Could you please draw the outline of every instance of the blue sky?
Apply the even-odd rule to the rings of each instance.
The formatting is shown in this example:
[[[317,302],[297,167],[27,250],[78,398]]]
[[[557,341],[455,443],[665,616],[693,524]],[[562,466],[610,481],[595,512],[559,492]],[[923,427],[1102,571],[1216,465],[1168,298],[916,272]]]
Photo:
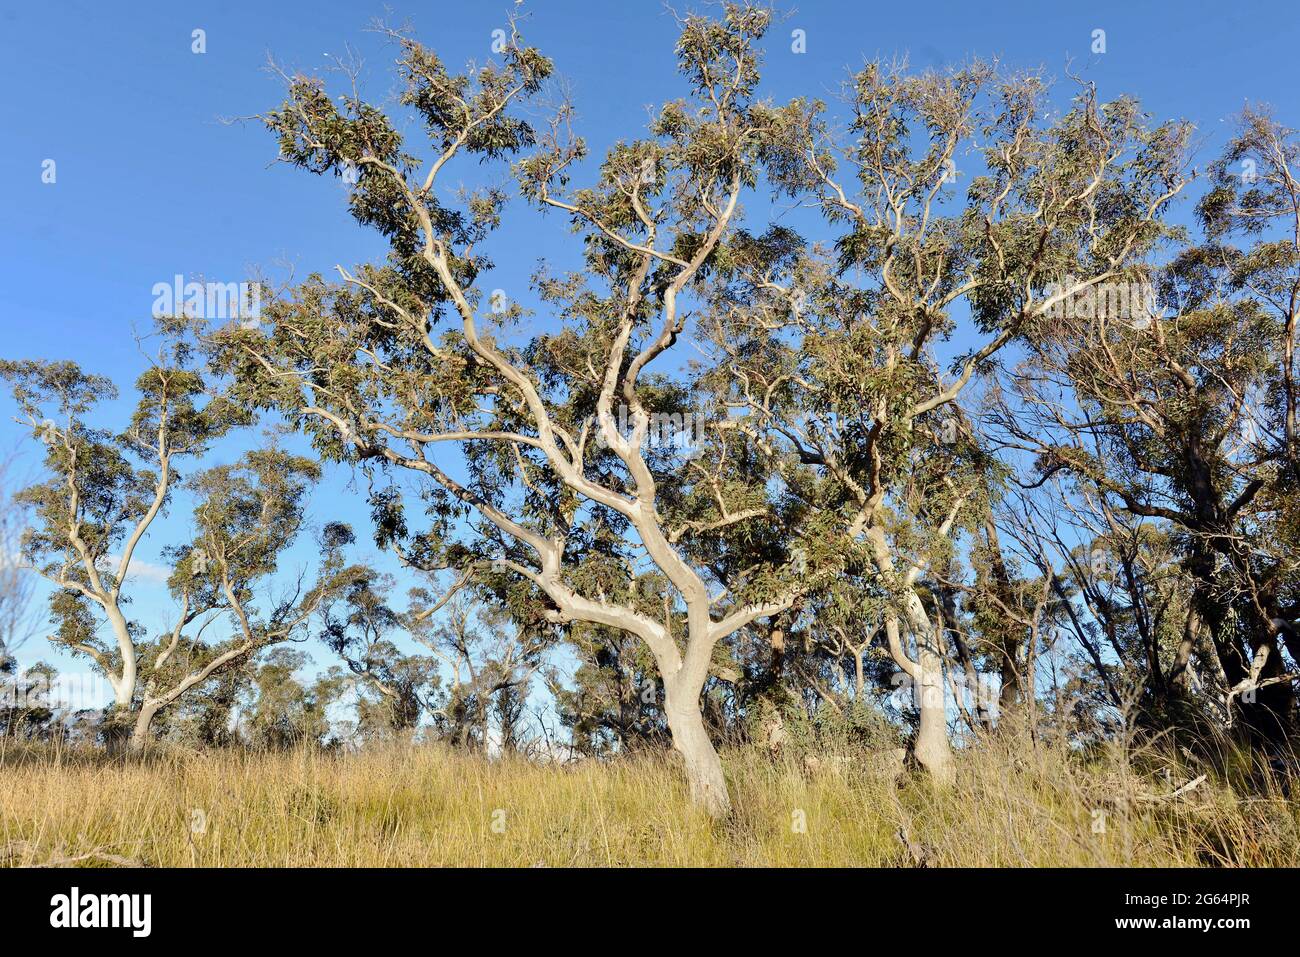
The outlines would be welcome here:
[[[0,356],[69,359],[128,385],[142,367],[130,329],[148,327],[153,285],[181,274],[231,282],[258,266],[276,275],[289,262],[298,276],[379,256],[381,244],[347,217],[341,185],[274,164],[275,144],[257,122],[227,123],[222,119],[254,115],[277,104],[282,88],[265,69],[268,55],[289,68],[316,72],[352,50],[363,60],[362,89],[375,101],[391,98],[393,47],[365,29],[375,16],[409,22],[452,66],[489,57],[492,30],[504,26],[510,2],[450,2],[134,3],[126,7],[98,2],[1,3],[0,8],[0,123],[5,148],[0,149]],[[1156,117],[1186,117],[1200,129],[1199,166],[1208,163],[1246,100],[1271,102],[1282,121],[1300,125],[1300,96],[1293,70],[1300,39],[1300,17],[1290,3],[1013,2],[839,3],[820,0],[791,6],[769,37],[765,93],[779,100],[798,95],[830,97],[849,68],[872,56],[906,54],[920,68],[997,55],[1012,68],[1042,67],[1059,79],[1067,66],[1096,83],[1104,100],[1130,92]],[[597,156],[618,139],[643,132],[648,106],[684,92],[673,63],[674,20],[656,0],[605,3],[540,0],[526,5],[525,37],[552,57],[570,85],[582,132]],[[527,212],[490,247],[499,268],[490,285],[521,292],[540,258],[566,246],[565,222]],[[339,479],[327,484],[312,504],[314,517],[360,519],[359,496]],[[6,400],[0,406],[0,454],[24,441]],[[68,665],[37,638],[19,656],[26,663],[42,657]],[[192,31],[205,30],[206,53],[192,53]],[[791,52],[790,33],[806,33],[806,53]],[[1093,30],[1105,30],[1106,53],[1092,53]],[[42,163],[55,160],[56,182],[42,183]],[[144,554],[148,560],[166,540],[166,524]],[[156,583],[146,605],[166,598]]]

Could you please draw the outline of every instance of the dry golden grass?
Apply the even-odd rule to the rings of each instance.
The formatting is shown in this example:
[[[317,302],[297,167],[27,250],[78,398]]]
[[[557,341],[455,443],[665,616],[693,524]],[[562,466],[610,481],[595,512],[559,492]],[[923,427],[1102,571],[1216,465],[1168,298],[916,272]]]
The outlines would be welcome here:
[[[158,866],[807,866],[913,866],[917,853],[931,866],[1096,866],[1294,865],[1300,858],[1300,811],[1275,791],[1246,799],[1224,784],[1207,781],[1182,798],[1166,797],[1179,782],[1116,772],[1119,762],[1094,761],[1088,768],[1050,748],[1014,749],[993,744],[961,754],[958,784],[938,793],[922,777],[893,782],[858,768],[809,774],[796,759],[778,763],[741,751],[725,755],[736,811],[727,822],[713,822],[690,807],[680,774],[669,759],[649,757],[548,766],[519,760],[492,761],[431,746],[391,746],[354,753],[165,753],[131,761],[47,750],[0,752],[0,864],[42,864],[99,852]],[[904,828],[914,850],[899,840]]]

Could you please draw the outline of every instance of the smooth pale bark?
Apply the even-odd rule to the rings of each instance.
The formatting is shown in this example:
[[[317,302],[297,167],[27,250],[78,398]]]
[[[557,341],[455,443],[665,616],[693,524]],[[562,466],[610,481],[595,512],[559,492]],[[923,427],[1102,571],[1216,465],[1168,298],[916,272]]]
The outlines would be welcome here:
[[[891,612],[886,618],[886,633],[889,650],[896,664],[911,678],[919,715],[918,733],[913,746],[913,755],[937,785],[946,786],[953,778],[952,754],[948,736],[945,700],[945,657],[942,632],[934,627],[914,586],[921,571],[920,565],[913,565],[902,577],[902,612],[908,628],[915,640],[917,658],[913,660],[902,645],[899,617]],[[894,575],[895,567],[884,529],[877,525],[867,530],[867,538],[874,550],[877,565],[885,575]],[[940,536],[947,536],[964,499],[958,498],[937,531]]]
[[[135,647],[131,640],[126,620],[114,600],[101,600],[114,635],[122,661],[120,673],[114,672],[108,659],[96,650],[90,653],[113,689],[114,701],[107,711],[101,732],[107,752],[117,754],[132,746],[131,724],[134,718],[133,708],[137,669],[137,659]]]
[[[119,709],[130,709],[135,690],[137,675],[137,657],[135,647],[130,635],[127,621],[114,601],[105,601],[103,606],[114,635],[122,661],[120,674],[114,675],[110,669],[105,668],[106,675],[114,692],[115,706]]]
[[[150,725],[157,713],[172,704],[192,688],[205,682],[226,665],[245,657],[274,642],[269,640],[259,641],[255,639],[242,605],[236,596],[228,577],[223,576],[223,588],[245,636],[245,642],[218,655],[204,666],[188,674],[170,689],[156,695],[154,681],[150,679],[146,686],[129,741],[129,747],[134,752],[142,751],[148,745]],[[153,666],[155,672],[162,668],[180,643],[190,599],[186,593],[180,619],[174,630],[171,643],[155,658]],[[321,600],[318,595],[316,600],[299,607],[299,614],[282,630],[275,633],[275,640],[283,640],[313,612]],[[134,683],[134,664],[131,677]]]
[[[932,630],[929,636],[917,636],[918,653],[916,683],[920,721],[914,748],[916,759],[936,783],[945,786],[951,783],[953,776],[952,753],[948,735],[943,662],[941,653],[935,648]]]
[[[153,719],[160,708],[155,705],[145,705],[137,713],[129,743],[130,751],[137,753],[142,752],[148,744],[150,727]]]
[[[914,661],[902,646],[898,618],[891,616],[886,619],[886,631],[889,648],[896,664],[910,677],[919,713],[919,726],[913,749],[914,756],[936,784],[945,786],[953,780],[952,753],[948,735],[945,701],[943,654],[934,637],[934,632],[916,594],[910,591],[905,602],[909,627],[916,640],[918,657]]]
[[[667,681],[666,686],[665,714],[671,732],[674,749],[682,756],[692,802],[701,807],[714,818],[721,818],[730,814],[731,804],[720,758],[707,732],[700,705],[700,688],[693,682]]]
[[[536,585],[555,607],[546,614],[557,623],[580,621],[618,628],[643,640],[654,656],[665,685],[665,711],[675,748],[684,758],[692,797],[711,814],[724,815],[731,809],[721,763],[706,730],[699,700],[716,642],[758,618],[779,613],[793,604],[794,594],[759,605],[735,609],[715,623],[710,616],[713,601],[699,572],[678,552],[656,504],[656,478],[643,453],[652,416],[636,386],[644,367],[673,346],[685,325],[676,301],[719,245],[735,213],[745,181],[742,140],[728,118],[717,116],[719,132],[736,141],[735,168],[728,180],[704,177],[697,185],[704,197],[721,190],[723,199],[701,203],[702,213],[713,221],[687,261],[656,247],[657,219],[643,209],[634,184],[632,198],[646,239],[643,245],[602,224],[594,213],[549,195],[550,178],[541,183],[539,201],[586,219],[607,239],[638,258],[626,278],[626,299],[611,340],[594,416],[602,438],[625,465],[631,487],[611,489],[584,473],[585,426],[577,440],[555,421],[533,373],[479,331],[474,304],[454,264],[457,254],[430,212],[427,197],[442,167],[461,151],[474,127],[503,111],[529,84],[525,75],[474,118],[468,113],[458,135],[435,160],[422,188],[416,189],[403,172],[375,155],[360,156],[357,164],[386,179],[403,195],[423,234],[422,258],[434,272],[462,320],[463,339],[482,365],[500,378],[491,391],[516,399],[537,433],[448,431],[431,439],[502,442],[518,455],[523,447],[537,450],[552,475],[577,495],[626,517],[648,555],[686,606],[686,642],[680,650],[664,623],[604,597],[578,594],[564,579],[564,536],[552,537],[518,520],[444,472],[422,452],[430,437],[361,420],[360,432],[329,409],[313,403],[300,410],[331,422],[344,441],[365,446],[366,453],[428,476],[504,533],[534,552],[536,564],[505,559],[504,566]],[[660,295],[662,324],[633,355],[634,332],[641,326],[644,296],[659,283],[650,279],[654,264],[670,263],[677,269]],[[338,267],[345,280],[366,289],[423,332],[426,349],[441,361],[446,355],[432,343],[424,323]],[[420,446],[420,456],[402,455],[387,443],[367,440],[382,430]],[[624,435],[615,415],[615,401],[623,402],[631,412],[632,435]],[[726,524],[741,520],[754,512],[742,511],[726,517]],[[311,136],[311,117],[301,114]]]

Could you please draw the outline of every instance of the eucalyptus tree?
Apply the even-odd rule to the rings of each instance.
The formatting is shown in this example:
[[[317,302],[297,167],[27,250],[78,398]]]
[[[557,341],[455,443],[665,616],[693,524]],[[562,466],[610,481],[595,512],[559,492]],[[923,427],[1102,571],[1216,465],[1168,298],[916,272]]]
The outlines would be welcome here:
[[[1222,291],[1215,311],[1231,310],[1241,316],[1242,333],[1253,339],[1249,346],[1236,348],[1237,361],[1230,364],[1220,355],[1216,379],[1231,371],[1235,404],[1228,409],[1226,422],[1240,432],[1241,448],[1228,455],[1233,479],[1216,477],[1218,485],[1233,488],[1237,495],[1228,505],[1240,516],[1232,535],[1211,534],[1212,544],[1237,588],[1236,613],[1248,629],[1241,651],[1250,653],[1250,669],[1243,675],[1234,667],[1232,692],[1256,703],[1274,687],[1274,699],[1263,706],[1290,712],[1288,731],[1295,732],[1295,682],[1300,672],[1300,447],[1300,377],[1296,356],[1300,297],[1300,136],[1261,107],[1244,110],[1231,141],[1210,171],[1213,188],[1199,203],[1198,211],[1207,242],[1181,259],[1175,271],[1184,301],[1210,307],[1205,283],[1215,281]],[[1226,641],[1216,645],[1230,661],[1239,654]],[[1279,664],[1285,650],[1290,665]]]
[[[21,539],[29,520],[28,509],[13,499],[12,477],[12,462],[0,463],[0,674],[6,674],[15,667],[14,653],[33,634],[34,578],[24,566],[21,556]]]
[[[50,739],[57,729],[59,703],[51,695],[58,677],[56,669],[42,661],[20,671],[14,659],[0,663],[0,738],[29,741]]]
[[[1190,595],[1175,607],[1180,617],[1177,640],[1163,660],[1151,658],[1151,670],[1164,669],[1168,695],[1185,694],[1193,676],[1193,655],[1218,690],[1225,715],[1241,714],[1253,735],[1277,742],[1295,729],[1295,664],[1300,661],[1296,561],[1296,408],[1295,331],[1300,299],[1300,190],[1292,169],[1300,156],[1296,136],[1263,112],[1248,111],[1222,156],[1210,166],[1209,187],[1197,206],[1203,237],[1184,237],[1165,260],[1151,265],[1143,277],[1153,290],[1148,308],[1132,316],[1108,303],[1075,302],[1038,331],[1015,391],[1015,408],[1004,417],[1014,445],[1035,453],[1041,475],[1069,475],[1107,525],[1147,526],[1146,536],[1168,536],[1173,543]],[[1099,539],[1097,571],[1108,578],[1123,556]]]
[[[444,736],[457,747],[486,751],[490,747],[492,714],[497,718],[497,746],[503,751],[515,750],[520,740],[522,712],[533,675],[541,668],[543,652],[549,645],[545,632],[525,633],[511,624],[505,611],[471,598],[468,592],[459,592],[444,603],[437,618],[431,613],[436,606],[424,604],[429,596],[422,588],[411,593],[416,608],[404,617],[413,638],[427,648],[444,667],[447,676],[446,693],[433,710],[439,719]]]
[[[425,655],[403,654],[393,639],[408,628],[406,616],[391,607],[392,578],[367,567],[357,566],[344,584],[323,604],[320,613],[322,640],[339,656],[363,688],[378,696],[377,704],[362,696],[358,704],[359,722],[363,729],[402,734],[413,733],[426,713],[433,709],[441,684],[436,658]],[[336,528],[333,534],[351,540],[351,532]]]
[[[973,383],[986,382],[1000,354],[1066,298],[1123,274],[1167,232],[1160,215],[1182,184],[1183,125],[1151,126],[1128,99],[1102,105],[1086,86],[1063,117],[1048,119],[1044,83],[1036,76],[1007,76],[988,63],[912,76],[899,67],[870,62],[846,84],[847,130],[840,134],[821,110],[783,137],[783,163],[773,168],[775,186],[816,203],[832,233],[833,245],[806,240],[788,225],[737,236],[727,249],[711,307],[711,358],[700,384],[734,412],[725,427],[747,441],[810,510],[807,566],[872,583],[863,601],[887,595],[877,621],[896,664],[914,685],[920,717],[914,748],[917,759],[941,782],[951,777],[945,686],[946,643],[931,573],[952,559],[957,535],[980,526],[1003,473],[958,405]]]
[[[175,570],[167,583],[177,603],[174,625],[150,649],[150,654],[141,662],[139,703],[131,739],[132,748],[140,749],[148,742],[151,720],[187,693],[228,669],[234,669],[275,644],[306,637],[308,623],[334,595],[359,576],[358,568],[346,566],[339,544],[322,535],[320,542],[321,562],[310,584],[304,570],[292,575],[279,567],[283,550],[298,539],[306,519],[306,495],[321,475],[316,461],[275,448],[250,450],[233,465],[214,466],[194,476],[190,483],[195,497],[193,541],[169,549]],[[215,623],[224,623],[230,636],[216,641],[203,641],[204,632]]]
[[[719,443],[662,441],[665,432],[692,412],[682,376],[693,300],[741,215],[741,198],[763,164],[784,162],[779,143],[807,108],[801,101],[777,108],[756,100],[760,39],[772,20],[765,9],[731,3],[717,19],[685,17],[675,53],[689,94],[660,108],[645,138],[613,145],[587,188],[571,189],[573,179],[588,172],[586,143],[570,134],[573,112],[563,103],[545,124],[534,124],[520,104],[538,96],[554,67],[511,26],[498,61],[460,75],[414,38],[397,33],[400,104],[423,123],[423,157],[405,143],[398,124],[354,92],[332,99],[320,78],[291,76],[285,104],[265,116],[285,162],[314,173],[349,177],[353,218],[383,234],[391,247],[387,262],[339,270],[340,282],[315,277],[269,308],[263,329],[226,329],[213,339],[215,361],[238,378],[243,402],[281,410],[309,435],[323,455],[371,470],[381,545],[396,547],[424,568],[453,567],[497,591],[525,627],[599,625],[633,634],[649,648],[664,688],[663,710],[695,800],[715,815],[730,809],[722,766],[702,718],[700,699],[722,640],[751,622],[791,606],[800,588],[784,554],[753,563],[743,581],[721,583],[705,559],[728,537],[779,537],[784,520],[761,472],[725,471]],[[582,273],[539,276],[535,287],[548,321],[531,337],[519,334],[522,306],[486,286],[483,244],[511,212],[504,191],[487,187],[450,202],[443,184],[458,162],[511,160],[525,198],[570,220],[580,239]],[[450,447],[461,453],[453,462],[436,452]],[[428,523],[416,531],[414,502]]]
[[[138,546],[173,494],[180,462],[203,455],[211,442],[247,418],[234,406],[220,399],[205,403],[204,378],[190,367],[190,349],[181,335],[160,348],[151,367],[137,380],[138,404],[125,430],[117,436],[88,424],[87,416],[99,401],[117,398],[116,386],[103,377],[85,373],[72,362],[3,361],[0,375],[10,383],[21,421],[31,427],[34,438],[44,443],[46,480],[23,490],[15,498],[34,509],[33,525],[23,538],[23,556],[36,572],[57,586],[50,607],[59,631],[51,640],[93,660],[112,686],[117,711],[130,712],[136,690],[139,625],[128,620],[125,608],[130,596],[124,592]],[[111,642],[104,646],[95,635],[101,617],[111,632]]]
[[[306,685],[297,676],[310,662],[309,656],[295,646],[279,646],[271,650],[255,668],[252,685],[245,689],[240,727],[244,741],[254,747],[270,750],[284,750],[305,745],[319,746],[330,743],[332,727],[328,711],[344,694],[346,683],[328,672]]]
[[[34,520],[22,539],[22,559],[55,587],[49,598],[53,644],[91,660],[113,688],[114,702],[107,726],[109,742],[115,746],[129,734],[132,747],[144,746],[153,717],[190,689],[269,643],[288,636],[320,597],[315,589],[296,603],[277,600],[264,618],[256,618],[249,607],[251,585],[274,572],[276,557],[301,525],[305,489],[320,473],[316,463],[272,449],[252,451],[237,465],[211,468],[182,483],[179,466],[203,459],[215,440],[249,421],[249,415],[209,388],[203,375],[191,368],[192,344],[187,326],[164,323],[163,344],[135,385],[139,399],[127,425],[118,435],[93,426],[90,420],[97,402],[118,396],[112,383],[69,362],[7,361],[0,364],[0,375],[10,382],[21,418],[45,446],[44,479],[18,493],[15,499],[31,507]],[[175,561],[169,583],[178,603],[175,622],[156,643],[148,637],[157,624],[130,617],[130,602],[139,585],[137,551],[182,485],[189,485],[195,499],[194,540],[168,550]],[[225,616],[235,624],[236,638],[217,648],[199,638],[214,618]]]
[[[577,663],[571,675],[565,675],[554,665],[543,674],[562,725],[570,731],[572,748],[583,755],[623,754],[666,745],[668,732],[661,710],[661,696],[655,663],[648,650],[635,636],[620,630],[592,626],[572,629],[568,644]]]

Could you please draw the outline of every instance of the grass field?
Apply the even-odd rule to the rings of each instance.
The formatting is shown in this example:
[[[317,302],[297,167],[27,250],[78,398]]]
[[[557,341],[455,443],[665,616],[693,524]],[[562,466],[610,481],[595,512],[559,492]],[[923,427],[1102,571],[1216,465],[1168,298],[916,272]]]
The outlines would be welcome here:
[[[732,818],[716,823],[690,807],[681,775],[667,756],[548,765],[459,754],[437,746],[395,745],[350,753],[160,753],[144,759],[109,759],[99,755],[9,748],[0,753],[0,863],[16,866],[58,863],[170,866],[917,866],[1134,866],[1295,865],[1300,859],[1300,808],[1272,785],[1249,797],[1220,780],[1208,779],[1181,795],[1171,796],[1190,774],[1133,774],[1127,762],[1095,760],[1086,766],[1048,747],[1011,749],[990,745],[962,754],[957,785],[938,793],[922,777],[891,778],[868,772],[861,761],[824,761],[816,772],[792,757],[781,761],[737,750],[724,755],[735,806]]]

